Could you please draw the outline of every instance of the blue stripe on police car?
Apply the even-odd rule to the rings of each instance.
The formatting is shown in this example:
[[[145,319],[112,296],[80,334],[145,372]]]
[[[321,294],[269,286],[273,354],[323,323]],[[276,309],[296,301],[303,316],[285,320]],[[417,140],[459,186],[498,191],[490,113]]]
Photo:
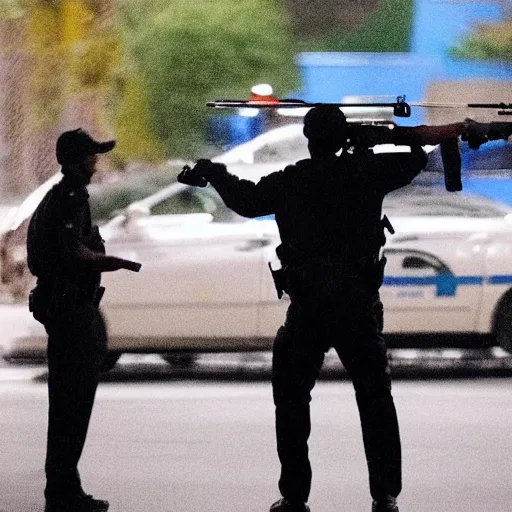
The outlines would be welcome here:
[[[413,287],[436,286],[436,296],[441,297],[452,297],[456,296],[457,286],[481,286],[485,284],[497,285],[512,284],[512,275],[495,275],[485,278],[482,276],[456,276],[448,272],[441,272],[434,276],[406,276],[402,277],[392,276],[384,276],[383,286],[398,287]]]

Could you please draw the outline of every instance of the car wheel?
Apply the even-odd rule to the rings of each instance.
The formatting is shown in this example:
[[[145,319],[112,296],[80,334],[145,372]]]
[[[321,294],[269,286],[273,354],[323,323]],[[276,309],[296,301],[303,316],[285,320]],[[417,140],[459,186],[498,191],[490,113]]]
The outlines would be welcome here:
[[[197,357],[195,353],[183,352],[185,353],[171,353],[163,354],[162,356],[165,361],[173,366],[179,367],[180,368],[187,369],[191,368],[196,363]]]
[[[512,293],[508,293],[502,300],[497,311],[494,330],[496,343],[505,350],[512,353]]]
[[[122,354],[121,352],[108,352],[104,359],[104,360],[101,367],[101,371],[103,372],[107,372],[114,368],[114,367],[120,358]]]

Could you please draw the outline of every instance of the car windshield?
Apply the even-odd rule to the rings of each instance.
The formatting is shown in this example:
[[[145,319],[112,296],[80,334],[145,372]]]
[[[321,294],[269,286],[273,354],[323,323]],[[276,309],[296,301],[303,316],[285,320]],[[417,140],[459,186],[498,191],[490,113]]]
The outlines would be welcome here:
[[[271,142],[260,148],[254,152],[254,163],[292,162],[304,159],[309,157],[309,152],[307,146],[307,141],[305,137],[301,136],[296,137],[285,140]]]
[[[492,200],[476,195],[465,195],[446,191],[440,187],[432,186],[410,185],[387,195],[384,201],[383,208],[384,212],[391,216],[434,216],[481,217],[487,218],[502,217],[512,212],[510,208]]]
[[[506,141],[500,140],[490,141],[483,145],[478,150],[474,150],[469,147],[467,142],[461,142],[459,145],[461,157],[461,165],[462,173],[470,173],[476,171],[487,171],[487,174],[492,173],[502,174],[508,170],[509,174],[512,170],[512,145]],[[438,146],[431,152],[426,170],[434,172],[443,172],[440,147]]]
[[[155,204],[150,209],[151,215],[169,215],[184,214],[207,213],[212,214],[214,222],[236,222],[243,219],[226,207],[218,194],[212,189],[191,188],[187,187]]]

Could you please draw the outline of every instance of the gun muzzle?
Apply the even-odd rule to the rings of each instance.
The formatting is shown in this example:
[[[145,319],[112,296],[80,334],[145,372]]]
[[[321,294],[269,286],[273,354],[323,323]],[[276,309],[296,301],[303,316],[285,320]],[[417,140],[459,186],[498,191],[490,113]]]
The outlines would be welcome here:
[[[451,138],[440,143],[442,163],[443,162],[445,186],[446,190],[452,192],[462,190],[461,173],[461,157],[459,149],[458,138]]]

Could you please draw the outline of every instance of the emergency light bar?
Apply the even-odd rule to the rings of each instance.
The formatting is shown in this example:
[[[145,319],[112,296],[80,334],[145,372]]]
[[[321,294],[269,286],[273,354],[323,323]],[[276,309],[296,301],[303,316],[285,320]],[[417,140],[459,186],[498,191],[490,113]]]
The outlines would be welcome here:
[[[411,111],[409,104],[405,102],[405,96],[398,96],[396,102],[380,103],[312,103],[297,99],[278,99],[271,96],[267,98],[261,96],[256,99],[242,100],[218,100],[206,103],[208,107],[219,108],[298,108],[313,107],[321,105],[330,105],[342,107],[386,107],[393,108],[394,115],[398,117],[410,117]]]
[[[379,107],[386,107],[393,108],[393,114],[398,117],[410,117],[411,113],[411,106],[415,106],[425,108],[474,108],[499,109],[497,115],[512,115],[512,103],[451,103],[417,102],[407,103],[404,96],[397,96],[396,102],[382,103],[313,103],[298,99],[278,99],[272,96],[258,96],[248,100],[233,100],[227,99],[217,100],[207,103],[207,107],[220,108],[300,108],[314,107],[322,105],[331,105],[341,107],[366,107],[370,108]]]

